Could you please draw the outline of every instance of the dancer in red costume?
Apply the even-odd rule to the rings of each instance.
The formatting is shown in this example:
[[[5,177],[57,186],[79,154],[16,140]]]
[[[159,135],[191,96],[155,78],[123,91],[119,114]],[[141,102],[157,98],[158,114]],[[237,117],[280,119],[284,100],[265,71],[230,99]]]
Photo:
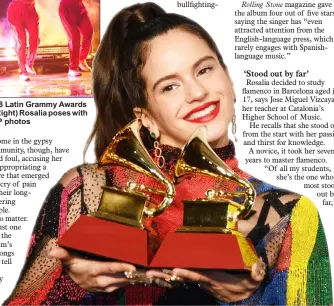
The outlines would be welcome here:
[[[20,79],[24,81],[30,80],[29,75],[37,75],[33,67],[34,61],[37,53],[37,49],[39,42],[39,18],[34,5],[35,0],[13,0],[10,4],[7,11],[7,19],[11,26],[15,41],[15,50],[18,57],[18,63],[20,71]],[[28,32],[29,38],[29,47],[28,56],[26,56],[27,37],[26,32]]]
[[[87,65],[86,61],[91,45],[93,34],[93,28],[82,0],[61,0],[59,8],[59,15],[67,35],[68,39],[68,45],[70,56],[69,70],[68,75],[76,77],[81,76],[81,72],[78,70],[85,71],[91,71],[90,67]],[[80,47],[80,41],[82,35],[82,41]]]

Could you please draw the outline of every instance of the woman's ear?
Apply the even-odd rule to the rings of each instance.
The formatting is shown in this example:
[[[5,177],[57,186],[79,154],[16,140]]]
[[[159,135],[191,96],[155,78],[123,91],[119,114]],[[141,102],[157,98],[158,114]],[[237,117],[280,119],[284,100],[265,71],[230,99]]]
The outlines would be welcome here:
[[[149,131],[153,138],[158,138],[160,135],[159,129],[158,128],[149,112],[145,109],[136,107],[136,108],[133,109],[134,115],[135,115],[137,119],[141,119],[143,126],[145,126]]]
[[[142,122],[145,127],[149,129],[149,127],[151,124],[151,120],[149,115],[145,109],[139,108],[137,107],[133,109],[134,114],[137,119],[141,119]]]

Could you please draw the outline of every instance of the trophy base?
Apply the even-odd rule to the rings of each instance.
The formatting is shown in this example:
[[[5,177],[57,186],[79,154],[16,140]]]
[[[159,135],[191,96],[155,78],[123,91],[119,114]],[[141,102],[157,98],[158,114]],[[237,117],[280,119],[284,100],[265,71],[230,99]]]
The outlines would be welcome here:
[[[59,246],[76,251],[91,255],[130,263],[142,266],[148,266],[156,250],[159,246],[160,241],[157,237],[152,235],[146,230],[141,229],[105,220],[84,215],[81,215],[77,221],[70,227],[58,241]]]
[[[254,248],[251,242],[241,234],[208,233],[186,232],[174,232],[167,235],[151,262],[150,267],[180,268],[199,269],[220,269],[236,271],[250,271],[253,264],[257,262],[258,257]]]

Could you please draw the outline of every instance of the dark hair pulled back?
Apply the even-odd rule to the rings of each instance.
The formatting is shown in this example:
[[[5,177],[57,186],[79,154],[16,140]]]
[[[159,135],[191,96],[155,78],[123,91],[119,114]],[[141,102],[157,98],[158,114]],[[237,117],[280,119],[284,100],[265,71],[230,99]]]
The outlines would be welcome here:
[[[145,82],[141,74],[142,68],[144,67],[149,49],[149,42],[156,37],[177,28],[190,32],[205,40],[211,49],[216,53],[221,65],[225,68],[222,58],[215,43],[209,34],[199,24],[184,16],[176,14],[167,14],[158,4],[149,3],[136,4],[121,10],[111,21],[102,39],[94,60],[92,76],[93,86],[93,94],[97,111],[96,120],[87,144],[89,144],[95,136],[95,155],[99,158],[111,140],[119,130],[135,118],[133,111],[134,107],[147,108]],[[149,136],[147,132],[143,137],[146,144]]]

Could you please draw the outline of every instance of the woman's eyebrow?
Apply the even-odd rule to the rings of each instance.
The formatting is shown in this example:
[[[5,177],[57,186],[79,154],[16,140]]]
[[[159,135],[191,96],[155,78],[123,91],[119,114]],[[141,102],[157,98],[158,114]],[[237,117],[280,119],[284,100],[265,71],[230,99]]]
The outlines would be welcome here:
[[[159,79],[154,83],[153,88],[153,92],[157,86],[162,82],[169,79],[175,78],[179,76],[177,73],[175,73],[173,74],[167,75]]]
[[[213,60],[217,59],[215,57],[211,55],[206,55],[208,56],[205,56],[199,59],[193,64],[193,68],[195,68],[201,64],[203,62],[207,60]]]
[[[172,73],[174,74],[167,75],[159,79],[154,83],[153,88],[153,92],[156,88],[160,83],[169,79],[175,78],[179,76],[177,73]],[[207,60],[215,60],[215,57],[211,55],[207,55],[198,59],[192,66],[194,68],[198,67],[201,63]]]

